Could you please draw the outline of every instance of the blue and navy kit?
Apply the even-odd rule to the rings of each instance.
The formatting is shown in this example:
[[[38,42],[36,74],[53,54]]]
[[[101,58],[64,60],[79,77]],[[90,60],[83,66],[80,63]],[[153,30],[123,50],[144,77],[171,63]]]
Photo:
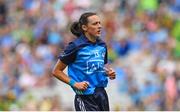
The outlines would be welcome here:
[[[88,88],[84,91],[80,91],[73,88],[76,94],[86,95],[93,94],[96,87],[106,87],[108,82],[108,80],[106,76],[105,70],[103,68],[105,63],[106,65],[107,61],[107,48],[105,43],[99,38],[98,37],[95,43],[90,42],[84,35],[81,35],[81,36],[77,38],[73,41],[69,43],[69,44],[66,48],[63,53],[60,54],[58,58],[65,64],[68,65],[68,74],[70,78],[77,82],[87,81],[89,84]]]

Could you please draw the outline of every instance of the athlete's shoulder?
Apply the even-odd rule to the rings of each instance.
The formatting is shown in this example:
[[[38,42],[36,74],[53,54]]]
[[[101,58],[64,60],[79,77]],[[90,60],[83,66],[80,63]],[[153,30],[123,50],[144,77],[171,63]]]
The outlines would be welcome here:
[[[71,42],[77,47],[81,47],[84,46],[88,44],[86,38],[86,36],[85,38],[82,34],[81,36],[73,40],[75,41]]]
[[[97,43],[100,45],[106,46],[106,44],[104,40],[100,38],[97,38]]]

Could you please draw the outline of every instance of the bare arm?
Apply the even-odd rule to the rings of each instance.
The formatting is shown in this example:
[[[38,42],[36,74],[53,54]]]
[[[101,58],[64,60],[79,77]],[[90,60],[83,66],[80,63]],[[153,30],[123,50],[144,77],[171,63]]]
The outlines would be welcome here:
[[[70,78],[63,72],[64,70],[67,66],[68,65],[66,65],[59,60],[58,60],[54,67],[52,72],[53,76],[54,76],[58,79],[67,84],[70,82]]]
[[[61,61],[59,59],[54,67],[52,73],[54,77],[55,75],[55,77],[63,82],[72,86],[76,88],[76,89],[83,90],[87,89],[88,85],[88,82],[85,81],[81,82],[76,82],[72,85],[70,83],[71,80],[70,77],[68,77],[64,72],[63,73],[64,69],[68,66]]]

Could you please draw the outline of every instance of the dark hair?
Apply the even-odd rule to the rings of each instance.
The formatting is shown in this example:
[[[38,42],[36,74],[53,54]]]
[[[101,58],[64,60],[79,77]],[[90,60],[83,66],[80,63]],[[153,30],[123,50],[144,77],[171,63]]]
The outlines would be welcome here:
[[[83,34],[82,25],[87,25],[88,21],[88,17],[95,15],[97,15],[97,14],[92,12],[88,12],[83,14],[82,14],[78,22],[75,22],[72,24],[70,29],[72,33],[73,34],[78,37],[82,34]]]

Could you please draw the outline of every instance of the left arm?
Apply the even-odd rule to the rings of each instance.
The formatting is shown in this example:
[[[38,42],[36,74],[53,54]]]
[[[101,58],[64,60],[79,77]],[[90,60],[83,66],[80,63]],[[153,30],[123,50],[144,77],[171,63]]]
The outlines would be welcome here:
[[[116,78],[116,74],[114,70],[113,69],[108,67],[107,62],[108,64],[108,50],[106,45],[105,48],[106,46],[106,51],[104,59],[104,63],[105,63],[104,69],[108,77],[112,80]]]

